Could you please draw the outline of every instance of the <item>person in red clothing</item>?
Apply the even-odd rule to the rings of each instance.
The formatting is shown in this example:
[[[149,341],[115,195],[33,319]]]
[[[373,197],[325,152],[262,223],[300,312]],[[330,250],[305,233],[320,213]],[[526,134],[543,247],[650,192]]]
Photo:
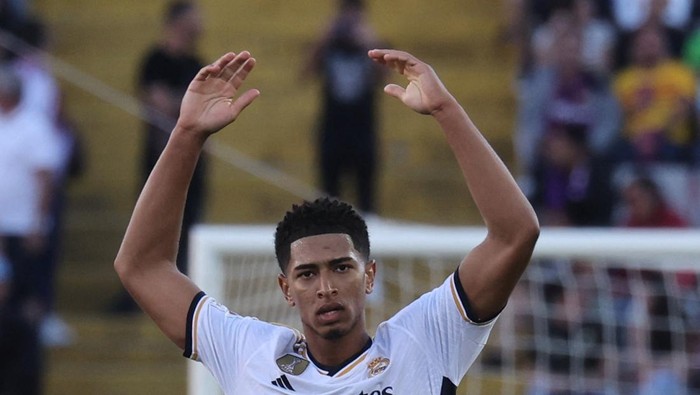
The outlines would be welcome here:
[[[627,211],[627,215],[622,226],[636,228],[681,228],[689,226],[688,222],[668,204],[659,189],[658,185],[651,179],[647,177],[640,177],[631,182],[623,191],[623,201]]]
[[[667,202],[655,181],[650,178],[643,176],[634,180],[626,186],[622,193],[623,200],[627,214],[622,226],[632,228],[685,228],[690,226],[689,221],[685,219]],[[696,273],[690,272],[677,272],[675,278],[678,286],[683,290],[694,289],[697,283]],[[641,274],[648,279],[655,276],[645,269]]]

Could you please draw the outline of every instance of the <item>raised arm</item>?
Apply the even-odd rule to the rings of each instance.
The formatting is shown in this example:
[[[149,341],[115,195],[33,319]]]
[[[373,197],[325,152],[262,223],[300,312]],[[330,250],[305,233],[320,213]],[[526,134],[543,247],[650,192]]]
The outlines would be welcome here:
[[[148,179],[138,200],[114,265],[123,284],[145,312],[149,314],[163,332],[182,349],[185,345],[186,321],[189,305],[199,290],[187,277],[178,271],[175,264],[179,237],[187,190],[204,143],[209,136],[235,120],[244,108],[248,106],[260,93],[256,90],[249,90],[236,98],[239,88],[256,63],[247,51],[237,55],[229,52],[212,64],[202,68],[190,85],[182,101],[179,119],[161,156]]]
[[[477,321],[489,320],[499,313],[505,305],[512,291],[529,261],[539,234],[539,225],[534,211],[505,166],[456,100],[447,90],[431,67],[408,53],[394,50],[371,50],[368,55],[378,63],[388,66],[408,79],[406,88],[393,84],[385,86],[385,93],[397,98],[410,108],[419,113],[433,116],[441,127],[461,169],[468,187],[488,230],[485,240],[465,257],[458,269],[459,278],[469,302],[471,318]]]

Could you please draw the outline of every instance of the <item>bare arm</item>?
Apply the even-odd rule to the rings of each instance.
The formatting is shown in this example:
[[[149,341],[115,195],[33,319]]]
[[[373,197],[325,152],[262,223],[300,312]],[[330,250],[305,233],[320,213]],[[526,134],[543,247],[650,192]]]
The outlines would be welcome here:
[[[487,227],[488,232],[485,240],[465,257],[458,269],[459,278],[470,303],[472,318],[480,321],[492,318],[501,311],[530,259],[539,233],[539,225],[534,211],[505,166],[472,122],[465,111],[443,85],[431,67],[408,53],[391,50],[373,50],[368,53],[372,59],[393,69],[408,79],[408,84],[405,88],[392,84],[386,86],[385,92],[399,99],[410,108],[422,114],[432,115],[441,127],[463,173],[466,183]]]
[[[248,106],[260,93],[256,90],[251,90],[234,99],[242,83],[255,64],[255,60],[245,51],[237,55],[230,53],[223,56],[214,63],[203,68],[191,83],[183,99],[179,119],[163,152],[148,180],[138,200],[114,265],[123,284],[139,304],[167,336],[181,348],[185,347],[186,318],[190,303],[199,290],[187,277],[178,271],[175,265],[178,243],[187,190],[204,143],[209,136],[235,120],[244,108]]]

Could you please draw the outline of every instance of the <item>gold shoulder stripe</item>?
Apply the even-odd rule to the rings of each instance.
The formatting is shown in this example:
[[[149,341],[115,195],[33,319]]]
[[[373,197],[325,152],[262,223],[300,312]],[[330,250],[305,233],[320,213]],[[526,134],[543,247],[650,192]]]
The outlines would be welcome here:
[[[204,296],[199,302],[196,308],[192,324],[193,328],[192,335],[192,359],[198,361],[199,357],[197,344],[198,338],[198,328],[199,316],[203,307],[207,302],[211,298],[208,296]]]
[[[455,304],[463,319],[468,322],[472,322],[468,317],[459,297],[459,296],[455,287],[454,279],[453,277],[450,281],[451,291]]]

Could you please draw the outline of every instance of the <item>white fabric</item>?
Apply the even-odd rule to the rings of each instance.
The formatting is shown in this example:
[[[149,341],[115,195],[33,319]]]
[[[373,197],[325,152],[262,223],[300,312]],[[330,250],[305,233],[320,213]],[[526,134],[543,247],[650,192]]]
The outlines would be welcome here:
[[[650,8],[652,0],[613,0],[613,14],[617,24],[622,30],[629,31],[635,30],[642,26],[648,19],[650,15]],[[689,23],[692,9],[692,0],[668,0],[662,16],[663,22],[666,26],[681,29],[686,27]]]
[[[29,111],[43,113],[52,123],[56,120],[59,108],[60,95],[57,83],[49,70],[37,61],[30,59],[20,59],[14,62],[13,66],[22,83],[22,95],[20,105],[24,107]]]
[[[191,354],[186,356],[202,362],[212,373],[226,394],[322,394],[331,395],[384,394],[440,394],[445,378],[457,385],[478,355],[486,342],[495,320],[479,325],[471,323],[465,318],[464,309],[456,294],[454,276],[450,276],[441,286],[426,294],[380,325],[369,349],[331,376],[315,366],[304,350],[294,346],[304,344],[302,335],[296,330],[236,315],[206,296],[199,303],[194,311],[190,329],[192,334]],[[288,354],[308,362],[309,366],[297,375],[286,373],[277,365],[276,360]],[[379,361],[383,361],[386,369],[370,373]],[[275,384],[277,379],[285,380],[285,385]],[[293,389],[286,388],[287,382]]]
[[[27,235],[34,231],[41,221],[39,209],[40,199],[37,172],[42,171],[54,172],[61,163],[61,155],[58,142],[54,133],[53,127],[43,114],[27,111],[21,107],[7,114],[0,113],[0,234],[22,236]]]

